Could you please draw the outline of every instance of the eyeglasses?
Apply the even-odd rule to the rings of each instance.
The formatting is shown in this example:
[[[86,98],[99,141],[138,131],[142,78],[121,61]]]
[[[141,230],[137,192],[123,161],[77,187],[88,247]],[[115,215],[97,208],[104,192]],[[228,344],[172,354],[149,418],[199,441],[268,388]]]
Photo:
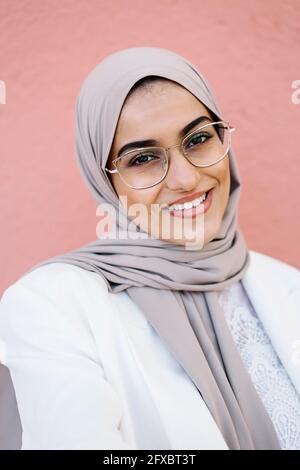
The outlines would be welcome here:
[[[128,186],[134,189],[144,189],[152,187],[161,182],[167,174],[169,166],[168,150],[180,146],[183,154],[191,164],[197,167],[208,167],[217,163],[227,156],[231,142],[231,133],[236,129],[230,126],[228,121],[218,121],[203,125],[184,137],[180,144],[166,148],[160,147],[147,147],[135,149],[127,152],[112,161],[115,169],[111,170],[107,168],[104,169],[110,173],[118,173],[123,182]]]

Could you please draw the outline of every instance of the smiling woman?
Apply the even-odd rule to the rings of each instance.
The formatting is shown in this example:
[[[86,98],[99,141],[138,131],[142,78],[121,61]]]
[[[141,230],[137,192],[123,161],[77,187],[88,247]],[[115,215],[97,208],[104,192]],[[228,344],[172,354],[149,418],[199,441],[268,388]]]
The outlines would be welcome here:
[[[231,144],[231,134],[234,129],[218,108],[208,83],[195,65],[176,53],[163,48],[135,47],[116,52],[100,62],[84,81],[76,104],[76,150],[81,173],[98,203],[114,209],[119,217],[112,221],[112,236],[97,239],[80,248],[44,261],[34,267],[6,290],[1,300],[0,331],[7,348],[6,361],[15,387],[23,430],[22,449],[250,449],[300,449],[300,365],[291,353],[300,340],[300,276],[298,270],[280,261],[249,249],[237,222],[241,185],[237,163]],[[138,204],[142,216],[132,220],[131,211]],[[198,243],[189,246],[190,236],[194,236]],[[115,228],[121,236],[114,238]]]

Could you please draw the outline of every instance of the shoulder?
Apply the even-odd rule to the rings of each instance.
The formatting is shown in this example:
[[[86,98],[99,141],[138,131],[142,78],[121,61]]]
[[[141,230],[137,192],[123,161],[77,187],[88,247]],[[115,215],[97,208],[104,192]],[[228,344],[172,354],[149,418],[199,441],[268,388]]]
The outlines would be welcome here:
[[[270,270],[274,269],[282,273],[287,276],[290,276],[291,278],[295,277],[299,279],[300,272],[298,268],[279,259],[254,250],[249,250],[250,256],[250,260],[253,265],[254,266],[259,269],[266,270]]]
[[[5,290],[0,301],[0,341],[10,344],[18,344],[18,347],[25,343],[32,348],[40,348],[42,343],[53,349],[58,348],[60,342],[71,345],[79,351],[95,356],[93,342],[91,320],[96,311],[100,322],[102,311],[108,309],[109,305],[106,300],[108,293],[106,284],[102,276],[67,263],[50,263],[38,267],[25,274],[18,279]]]
[[[272,281],[272,286],[283,286],[288,288],[288,290],[300,290],[300,270],[297,268],[279,259],[254,250],[249,250],[250,257],[249,272],[250,277],[257,276],[264,282]]]
[[[36,267],[22,275],[3,292],[1,299],[2,302],[9,297],[25,291],[38,295],[42,295],[46,298],[56,299],[67,298],[70,293],[72,297],[77,299],[83,295],[89,295],[95,288],[99,294],[99,289],[104,292],[108,290],[107,283],[103,276],[94,272],[86,270],[80,267],[67,263],[55,262]]]

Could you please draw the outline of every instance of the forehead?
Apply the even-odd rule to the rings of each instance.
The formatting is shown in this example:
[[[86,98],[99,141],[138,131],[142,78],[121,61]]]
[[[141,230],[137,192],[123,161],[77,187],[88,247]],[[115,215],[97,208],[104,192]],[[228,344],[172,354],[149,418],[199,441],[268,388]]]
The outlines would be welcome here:
[[[171,131],[179,131],[188,123],[200,115],[206,115],[210,116],[210,112],[201,101],[185,88],[176,83],[168,82],[163,84],[159,83],[153,84],[145,89],[138,89],[127,98],[122,108],[118,122],[115,135],[116,139],[130,137],[135,138],[158,137],[158,135],[163,129]]]

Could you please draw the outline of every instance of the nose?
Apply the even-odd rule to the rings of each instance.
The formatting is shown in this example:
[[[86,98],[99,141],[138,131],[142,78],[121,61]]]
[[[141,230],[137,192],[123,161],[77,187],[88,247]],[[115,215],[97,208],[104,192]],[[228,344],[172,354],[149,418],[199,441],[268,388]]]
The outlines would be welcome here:
[[[166,186],[171,190],[174,191],[182,190],[189,191],[198,186],[200,177],[199,168],[195,167],[190,163],[182,152],[182,148],[179,147],[175,148],[168,148],[168,155],[169,165],[168,170],[165,181]]]

